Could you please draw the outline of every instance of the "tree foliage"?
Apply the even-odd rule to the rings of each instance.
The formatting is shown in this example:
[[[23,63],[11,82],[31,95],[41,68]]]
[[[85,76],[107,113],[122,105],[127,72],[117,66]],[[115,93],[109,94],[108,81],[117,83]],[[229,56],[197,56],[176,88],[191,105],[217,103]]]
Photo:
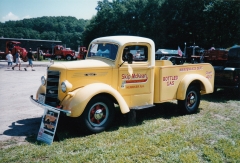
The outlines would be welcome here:
[[[189,46],[194,44],[207,48],[212,46],[221,47],[228,47],[240,42],[240,2],[235,0],[200,0],[196,1],[188,0],[114,0],[110,3],[108,0],[98,1],[98,5],[96,8],[97,14],[90,22],[83,34],[84,40],[86,42],[90,42],[93,38],[110,35],[134,35],[152,38],[156,44],[156,48],[177,48],[177,46],[184,46],[185,41]]]
[[[90,20],[77,19],[74,17],[46,17],[45,15],[45,17],[26,19],[21,20],[17,21],[8,21],[5,23],[0,23],[0,36],[2,36],[6,38],[18,38],[31,39],[54,40],[60,40],[69,47],[73,49],[77,49],[80,44],[81,46],[82,42],[82,33],[84,30],[86,25],[89,21]]]
[[[97,9],[97,14],[90,20],[77,19],[73,17],[45,17],[26,19],[19,21],[9,21],[5,23],[0,23],[0,36],[6,37],[53,40],[60,40],[69,47],[75,49],[80,45],[87,46],[92,39],[103,36],[116,35],[133,35],[147,37],[153,39],[157,48],[171,48],[176,49],[179,45],[182,49],[186,41],[188,47],[194,44],[206,48],[213,46],[220,48],[226,48],[236,44],[240,44],[240,2],[236,0],[199,0],[195,1],[191,0],[112,0],[111,2],[107,0],[98,1]]]

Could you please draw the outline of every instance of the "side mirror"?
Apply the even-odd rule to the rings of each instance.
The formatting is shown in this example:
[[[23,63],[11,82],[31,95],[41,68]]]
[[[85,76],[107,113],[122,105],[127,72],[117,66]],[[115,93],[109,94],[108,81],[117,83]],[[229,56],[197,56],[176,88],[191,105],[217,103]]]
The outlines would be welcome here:
[[[128,52],[127,57],[128,64],[132,64],[133,58],[133,54],[129,53]]]

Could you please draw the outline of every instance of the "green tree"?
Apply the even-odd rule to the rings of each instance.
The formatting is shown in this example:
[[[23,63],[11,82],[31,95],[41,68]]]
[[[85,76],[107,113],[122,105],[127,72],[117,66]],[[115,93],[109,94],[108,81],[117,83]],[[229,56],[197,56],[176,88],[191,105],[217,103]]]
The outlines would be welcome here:
[[[157,48],[177,48],[179,45],[183,47],[185,41],[188,46],[194,44],[208,48],[213,45],[220,47],[228,47],[239,42],[240,33],[240,2],[233,0],[201,0],[197,1],[187,0],[114,0],[110,3],[108,0],[98,1],[98,6],[96,7],[97,15],[91,19],[89,25],[87,25],[83,34],[83,40],[85,44],[90,42],[93,39],[97,37],[111,35],[134,35],[148,37],[154,40]]]
[[[0,23],[0,37],[39,39],[60,40],[70,48],[75,49],[79,46],[87,46],[95,38],[103,36],[116,35],[133,35],[151,38],[155,42],[156,48],[167,48],[176,49],[179,45],[183,50],[184,42],[189,46],[195,44],[205,48],[210,48],[211,46],[227,48],[235,44],[239,44],[240,32],[240,2],[235,0],[200,0],[196,1],[188,0],[112,0],[111,2],[107,0],[98,1],[96,8],[97,14],[91,20],[77,19],[75,17],[67,16],[49,17],[47,16],[16,21],[8,21],[4,23]]]
[[[69,47],[73,49],[77,49],[77,48],[81,43],[82,45],[82,33],[84,30],[86,25],[88,24],[89,20],[79,19],[79,20],[74,17],[62,17],[64,16],[56,17],[49,17],[46,16],[38,18],[25,19],[17,21],[8,21],[4,23],[0,23],[0,36],[11,38],[37,39],[52,40],[61,40],[63,44],[65,44]]]

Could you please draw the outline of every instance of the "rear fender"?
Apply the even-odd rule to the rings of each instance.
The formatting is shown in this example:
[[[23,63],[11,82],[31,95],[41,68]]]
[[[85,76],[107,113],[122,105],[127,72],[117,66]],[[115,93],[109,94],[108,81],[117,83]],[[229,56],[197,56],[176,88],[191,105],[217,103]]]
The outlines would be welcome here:
[[[124,114],[124,113],[128,113],[130,111],[128,106],[124,99],[120,94],[118,94],[120,93],[110,86],[106,84],[100,83],[93,83],[78,89],[72,92],[69,92],[68,94],[62,102],[61,105],[62,105],[64,110],[71,110],[71,117],[79,117],[83,112],[85,108],[88,103],[94,96],[102,93],[106,93],[109,94],[114,97],[117,101],[120,107],[121,112]]]
[[[180,100],[184,100],[185,98],[187,89],[191,83],[195,82],[199,84],[200,84],[200,89],[202,90],[200,90],[201,92],[199,93],[203,94],[212,93],[214,89],[213,90],[213,86],[209,80],[205,77],[201,75],[197,74],[188,74],[190,75],[186,75],[182,80],[179,85],[177,92],[177,99]]]

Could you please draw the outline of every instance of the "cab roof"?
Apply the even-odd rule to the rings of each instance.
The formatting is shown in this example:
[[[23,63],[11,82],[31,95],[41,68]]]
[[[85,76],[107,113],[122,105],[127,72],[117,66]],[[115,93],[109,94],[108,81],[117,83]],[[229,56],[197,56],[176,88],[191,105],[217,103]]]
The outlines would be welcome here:
[[[121,46],[127,43],[133,42],[137,43],[135,42],[146,42],[150,44],[151,44],[152,47],[154,47],[154,43],[153,40],[152,40],[148,38],[136,36],[126,36],[122,35],[124,36],[110,36],[102,37],[94,39],[91,43],[106,42],[112,42],[120,45]]]

